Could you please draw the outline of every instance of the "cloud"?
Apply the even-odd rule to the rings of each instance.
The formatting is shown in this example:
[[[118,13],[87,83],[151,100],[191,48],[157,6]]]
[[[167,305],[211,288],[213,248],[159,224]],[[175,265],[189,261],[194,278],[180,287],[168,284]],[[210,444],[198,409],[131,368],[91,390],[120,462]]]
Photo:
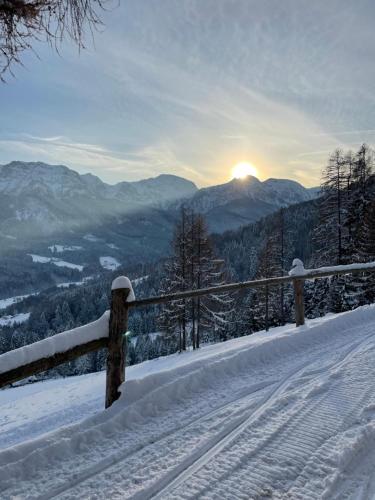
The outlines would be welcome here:
[[[61,163],[75,168],[82,173],[93,171],[106,181],[136,180],[146,177],[153,176],[157,173],[172,171],[177,175],[185,175],[189,177],[204,178],[198,171],[180,162],[176,157],[171,148],[164,144],[152,147],[143,148],[128,154],[109,150],[99,145],[91,144],[76,143],[68,138],[60,136],[52,137],[36,137],[29,134],[22,134],[20,138],[0,139],[0,147],[3,153],[8,153],[11,158],[27,161],[43,161],[51,163]]]
[[[247,160],[257,165],[262,177],[291,177],[309,185],[319,183],[319,171],[330,151],[338,147],[354,147],[363,140],[371,142],[374,133],[372,116],[375,44],[375,35],[372,21],[375,8],[371,1],[356,5],[339,0],[325,1],[292,0],[260,2],[256,0],[163,0],[123,0],[118,8],[105,14],[106,31],[96,35],[96,48],[78,54],[68,46],[62,59],[46,49],[27,75],[23,73],[14,84],[10,83],[1,95],[0,136],[0,162],[18,158],[64,163],[80,171],[93,171],[107,181],[130,180],[165,172],[180,174],[204,185],[227,181],[234,163]]]

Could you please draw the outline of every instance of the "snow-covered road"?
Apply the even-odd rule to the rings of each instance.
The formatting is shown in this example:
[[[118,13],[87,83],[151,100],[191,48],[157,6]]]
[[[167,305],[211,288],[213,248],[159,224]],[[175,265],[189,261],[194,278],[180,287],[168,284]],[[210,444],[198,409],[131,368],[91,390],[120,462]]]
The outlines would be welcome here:
[[[101,498],[167,499],[186,498],[247,499],[281,498],[296,499],[372,499],[375,492],[375,307],[370,306],[348,313],[313,321],[298,330],[289,326],[204,348],[198,352],[171,356],[129,368],[123,397],[110,409],[103,413],[104,382],[103,373],[59,381],[52,381],[0,392],[0,497],[5,499],[20,498],[58,499]]]

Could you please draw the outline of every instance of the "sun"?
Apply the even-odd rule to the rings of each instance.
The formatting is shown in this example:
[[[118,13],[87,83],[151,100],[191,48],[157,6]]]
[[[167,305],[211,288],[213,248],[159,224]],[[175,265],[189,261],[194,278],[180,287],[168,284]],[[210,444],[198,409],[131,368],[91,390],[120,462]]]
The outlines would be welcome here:
[[[247,162],[240,162],[235,165],[232,169],[232,178],[238,179],[242,179],[248,176],[252,176],[256,177],[257,175],[257,170],[251,163]]]

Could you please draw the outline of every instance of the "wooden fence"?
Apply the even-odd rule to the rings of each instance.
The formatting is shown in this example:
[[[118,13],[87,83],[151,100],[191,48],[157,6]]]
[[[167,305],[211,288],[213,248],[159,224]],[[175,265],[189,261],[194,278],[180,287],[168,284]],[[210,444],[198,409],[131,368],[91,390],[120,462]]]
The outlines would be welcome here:
[[[27,363],[22,364],[11,370],[0,373],[0,388],[22,379],[47,370],[86,354],[104,348],[108,348],[107,363],[105,408],[111,406],[120,396],[119,387],[125,380],[126,342],[126,333],[128,329],[128,317],[130,309],[164,303],[174,300],[180,300],[193,298],[221,292],[233,292],[253,288],[267,287],[288,283],[293,283],[296,328],[305,323],[304,306],[304,281],[334,276],[367,272],[375,272],[375,262],[364,264],[356,264],[330,267],[311,270],[304,270],[301,262],[297,258],[293,263],[295,267],[288,276],[278,277],[227,284],[219,286],[195,290],[185,291],[157,296],[139,300],[127,301],[128,295],[132,291],[128,288],[113,287],[112,292],[108,335],[82,344],[77,340],[77,345],[62,352]],[[1,369],[1,355],[0,357],[0,371]]]

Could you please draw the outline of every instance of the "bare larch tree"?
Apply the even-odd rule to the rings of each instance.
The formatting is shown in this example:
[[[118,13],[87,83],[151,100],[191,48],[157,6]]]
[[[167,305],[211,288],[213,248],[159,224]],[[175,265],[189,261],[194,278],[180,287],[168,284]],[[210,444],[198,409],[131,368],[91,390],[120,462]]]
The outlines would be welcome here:
[[[58,44],[65,38],[69,38],[75,42],[79,48],[84,48],[84,34],[86,29],[92,33],[101,23],[98,13],[104,9],[109,0],[0,0],[0,79],[4,82],[4,75],[8,72],[12,72],[12,64],[21,64],[21,54],[26,50],[32,50],[36,41],[46,41],[58,48]]]

